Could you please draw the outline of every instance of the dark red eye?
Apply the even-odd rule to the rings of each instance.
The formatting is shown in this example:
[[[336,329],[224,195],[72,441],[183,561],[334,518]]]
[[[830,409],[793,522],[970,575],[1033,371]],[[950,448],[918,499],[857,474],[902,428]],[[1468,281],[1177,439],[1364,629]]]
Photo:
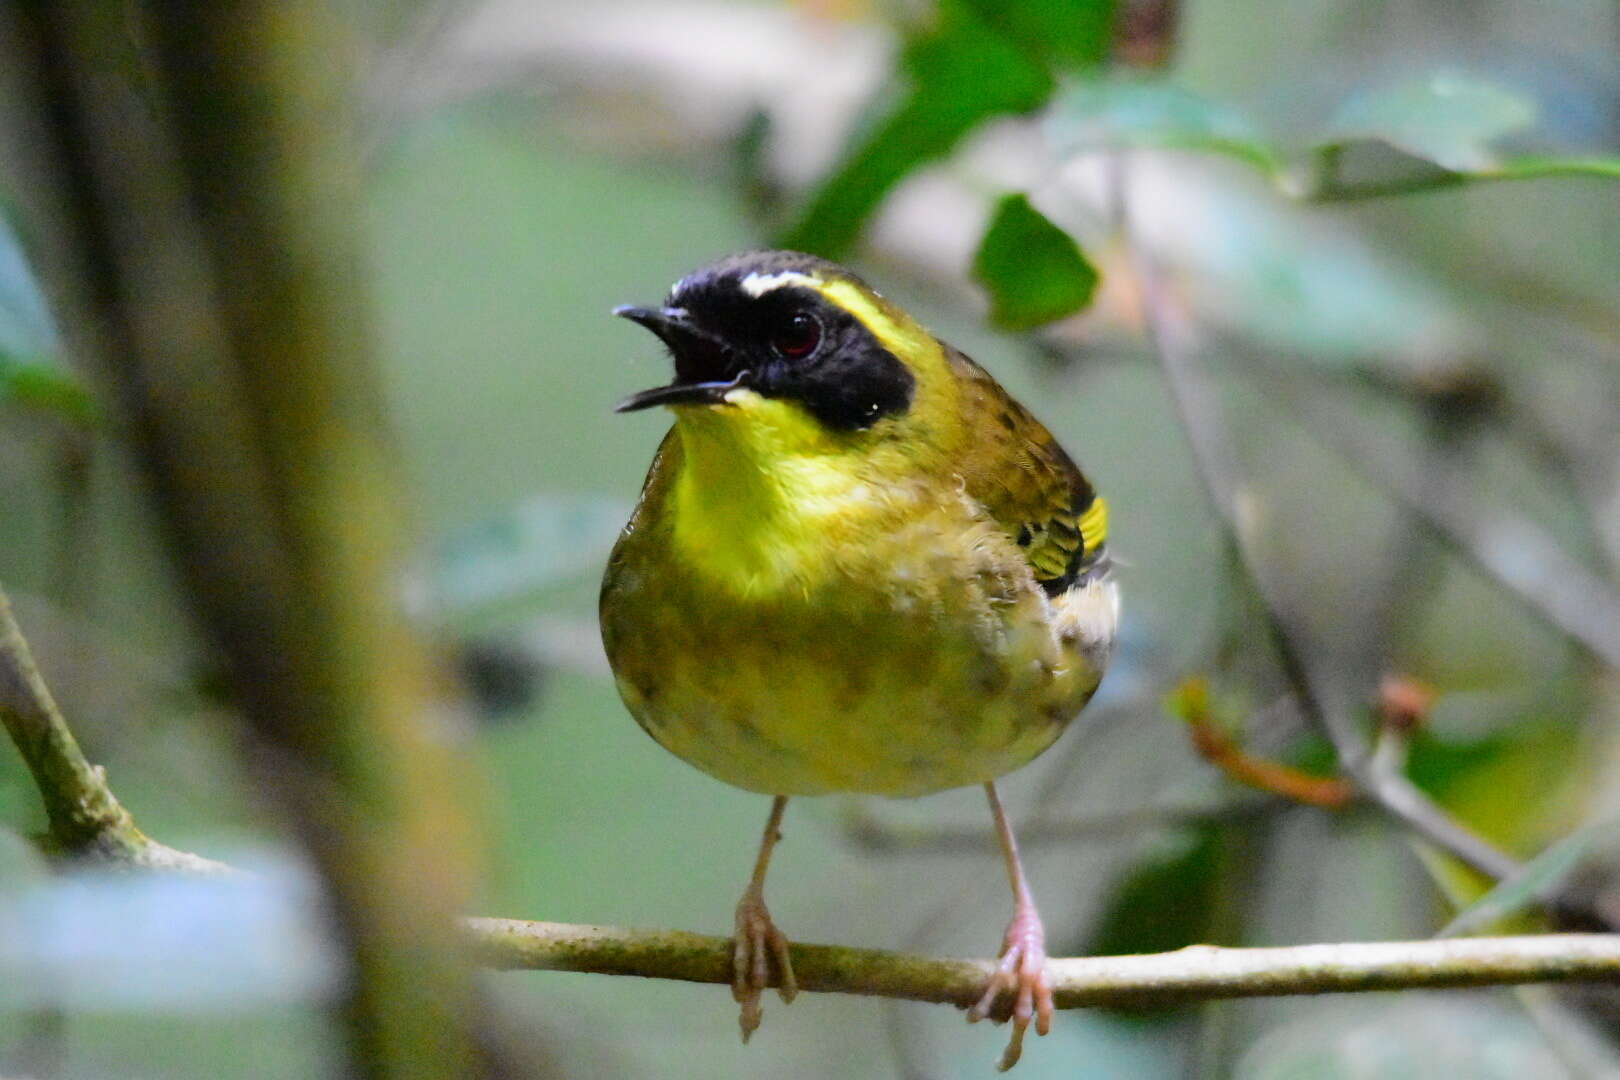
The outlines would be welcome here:
[[[776,330],[770,342],[772,349],[782,357],[792,360],[805,358],[817,350],[822,338],[822,327],[818,320],[808,313],[800,311],[794,314]]]

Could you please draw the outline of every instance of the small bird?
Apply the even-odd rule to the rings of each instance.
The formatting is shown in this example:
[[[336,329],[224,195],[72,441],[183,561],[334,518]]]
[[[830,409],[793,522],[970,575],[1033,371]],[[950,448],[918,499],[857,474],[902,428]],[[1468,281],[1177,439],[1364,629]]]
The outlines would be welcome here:
[[[674,359],[674,381],[623,400],[620,413],[666,405],[676,420],[656,453],[636,508],[610,556],[599,601],[603,640],[623,703],[652,738],[687,763],[730,785],[774,797],[753,873],[736,910],[732,981],[744,1042],[761,1022],[761,993],[774,982],[785,1002],[797,992],[786,940],[766,910],[764,881],[788,797],[843,792],[904,798],[977,783],[986,790],[1015,902],[995,971],[968,1019],[1012,1019],[1002,1070],[1016,1063],[1029,1025],[1046,1034],[1052,1013],[1043,928],[994,781],[1047,750],[1091,697],[1108,662],[1120,606],[1106,550],[1107,505],[1046,429],[983,369],[838,264],[792,251],[753,251],[724,258],[677,281],[661,308],[621,307],[614,311],[660,337]]]

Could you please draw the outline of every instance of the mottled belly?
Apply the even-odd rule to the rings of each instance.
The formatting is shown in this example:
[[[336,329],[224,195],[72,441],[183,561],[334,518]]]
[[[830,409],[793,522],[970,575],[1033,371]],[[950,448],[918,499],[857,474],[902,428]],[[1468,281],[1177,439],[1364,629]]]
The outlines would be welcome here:
[[[810,617],[801,612],[709,614],[672,605],[634,623],[606,627],[620,694],[637,721],[665,748],[699,769],[734,786],[763,793],[793,795],[852,792],[897,796],[917,795],[993,779],[1025,764],[1052,744],[1094,690],[1099,673],[1054,638],[1038,602],[970,615],[891,611],[863,618]]]

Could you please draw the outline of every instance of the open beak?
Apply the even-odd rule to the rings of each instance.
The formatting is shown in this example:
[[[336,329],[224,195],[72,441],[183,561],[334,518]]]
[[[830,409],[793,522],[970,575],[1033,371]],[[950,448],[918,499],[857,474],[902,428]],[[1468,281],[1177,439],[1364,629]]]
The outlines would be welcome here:
[[[618,404],[614,411],[622,413],[663,405],[686,404],[721,404],[729,391],[744,384],[749,372],[736,369],[733,352],[726,344],[695,325],[685,310],[678,308],[654,309],[630,306],[614,308],[613,314],[642,325],[659,337],[670,350],[674,359],[676,378],[671,384],[636,393]]]

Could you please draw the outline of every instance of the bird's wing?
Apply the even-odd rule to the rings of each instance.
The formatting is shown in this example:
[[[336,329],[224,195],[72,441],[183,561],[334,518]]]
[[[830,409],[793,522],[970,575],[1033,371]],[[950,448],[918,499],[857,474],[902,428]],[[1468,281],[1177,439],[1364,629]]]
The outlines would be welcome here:
[[[958,465],[968,494],[980,503],[1024,552],[1035,577],[1049,595],[1057,595],[1105,564],[1104,552],[1107,524],[1106,504],[1049,431],[972,359],[947,345],[947,358],[961,386],[963,417],[975,440]]]

